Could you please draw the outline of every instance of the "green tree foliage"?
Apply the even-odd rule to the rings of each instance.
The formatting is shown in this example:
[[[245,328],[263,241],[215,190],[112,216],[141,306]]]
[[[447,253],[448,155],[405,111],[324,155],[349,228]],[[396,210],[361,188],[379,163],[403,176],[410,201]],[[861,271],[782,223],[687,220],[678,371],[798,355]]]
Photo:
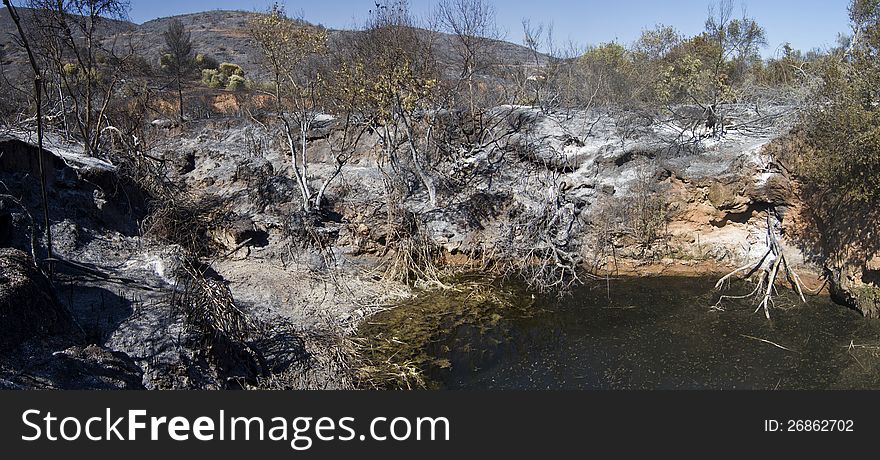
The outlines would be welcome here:
[[[781,53],[778,57],[768,60],[766,64],[759,67],[756,71],[756,79],[760,82],[768,85],[777,86],[789,86],[804,83],[808,75],[810,69],[811,59],[803,54],[802,52],[793,48],[790,43],[784,43],[781,49]]]
[[[250,23],[250,34],[259,46],[263,54],[263,65],[272,75],[275,91],[276,104],[280,107],[284,104],[284,97],[290,93],[300,93],[313,82],[317,81],[317,76],[307,70],[314,70],[307,62],[310,58],[326,51],[328,38],[326,31],[289,17],[282,6],[276,2],[267,13],[255,16]]]
[[[850,15],[854,31],[853,39],[847,52],[832,57],[822,71],[823,85],[816,103],[808,115],[809,139],[816,149],[810,161],[804,162],[805,179],[839,202],[855,202],[876,206],[880,201],[880,66],[877,59],[880,52],[880,0],[853,0],[850,6]]]
[[[219,73],[223,74],[227,77],[237,76],[242,77],[244,76],[244,71],[239,65],[225,62],[219,65],[217,69]]]
[[[708,63],[712,65],[713,76],[717,82],[724,79],[734,83],[742,82],[751,63],[760,60],[759,52],[761,47],[766,46],[766,31],[752,18],[748,17],[744,10],[741,18],[733,18],[733,3],[729,0],[722,0],[720,4],[710,7],[710,13],[705,25],[704,35],[713,45],[714,54]],[[718,89],[719,95],[725,91],[722,87]]]
[[[618,43],[610,42],[591,48],[579,58],[579,63],[585,70],[598,92],[606,102],[619,104],[634,94],[637,85],[634,80],[635,70],[632,55],[625,47]]]
[[[673,27],[660,24],[653,29],[644,30],[638,40],[633,44],[632,49],[633,54],[636,55],[638,60],[645,61],[658,61],[663,59],[677,46],[682,42],[682,38],[678,31]]]
[[[877,24],[880,23],[880,1],[876,0],[851,0],[848,10],[853,31],[853,35],[849,45],[849,53],[873,53],[873,57],[877,57],[877,43],[880,42],[880,31]]]
[[[741,18],[733,18],[733,3],[725,0],[719,5],[712,7],[703,33],[692,37],[684,37],[672,27],[660,25],[646,31],[628,48],[616,43],[609,43],[591,48],[578,59],[579,74],[595,91],[595,100],[608,104],[621,105],[632,104],[663,107],[672,104],[693,104],[708,107],[734,101],[737,97],[736,88],[744,84],[755,71],[761,68],[760,48],[766,45],[766,35],[764,29],[744,13]]]
[[[246,79],[239,75],[231,75],[228,79],[226,89],[232,91],[238,91],[242,89],[246,86]]]
[[[356,78],[360,80],[349,80],[348,85],[365,85],[368,105],[366,112],[379,125],[411,118],[416,110],[428,107],[439,78],[430,43],[424,41],[413,24],[406,1],[387,1],[380,4],[374,12],[361,39],[355,44],[348,68],[339,76],[343,78]]]
[[[391,165],[394,174],[386,176],[398,187],[402,181],[402,176],[409,173],[400,170],[402,154],[409,153],[409,167],[426,189],[432,206],[437,204],[437,194],[434,182],[426,167],[430,150],[423,139],[429,138],[418,133],[421,116],[434,105],[439,79],[432,43],[424,38],[415,25],[405,0],[388,0],[379,3],[373,11],[365,29],[351,46],[350,55],[345,58],[348,62],[343,65],[333,78],[350,95],[355,91],[363,91],[348,100],[363,102],[360,117],[374,126],[383,146],[383,161]]]
[[[319,211],[326,186],[338,173],[339,168],[316,193],[310,182],[309,163],[307,156],[310,141],[308,133],[318,120],[323,93],[326,85],[322,64],[327,46],[327,35],[325,30],[288,17],[282,6],[276,3],[267,13],[254,16],[250,24],[250,35],[260,48],[263,55],[262,64],[272,76],[276,109],[284,128],[284,138],[293,166],[292,171],[299,186],[303,212]]]
[[[682,103],[712,104],[730,97],[731,86],[727,74],[718,70],[714,63],[719,51],[718,45],[703,34],[685,40],[678,44],[661,60],[657,64],[656,80],[654,86],[656,101],[663,104]]]
[[[658,78],[655,86],[658,102],[683,102],[714,106],[733,101],[736,97],[736,88],[745,82],[751,70],[760,66],[760,48],[766,45],[766,34],[763,28],[753,19],[745,15],[737,19],[732,17],[733,3],[724,0],[721,4],[712,7],[703,34],[675,43],[674,34],[669,31],[650,33],[642,38],[648,45],[658,41],[657,37],[664,38],[663,54],[655,57],[647,55],[649,59],[653,58],[659,61]]]

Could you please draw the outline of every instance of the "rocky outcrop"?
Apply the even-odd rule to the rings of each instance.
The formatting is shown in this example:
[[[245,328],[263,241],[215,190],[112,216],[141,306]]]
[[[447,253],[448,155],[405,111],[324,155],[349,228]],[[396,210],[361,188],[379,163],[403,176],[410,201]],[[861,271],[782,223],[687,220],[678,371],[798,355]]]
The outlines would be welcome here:
[[[626,113],[596,110],[590,111],[545,112],[533,107],[506,106],[495,109],[491,116],[504,117],[497,147],[507,155],[501,160],[496,152],[463,160],[472,170],[481,171],[481,164],[495,161],[497,179],[487,181],[480,175],[466,184],[474,190],[455,196],[445,208],[432,211],[425,216],[434,239],[450,253],[492,248],[492,242],[501,239],[511,217],[506,214],[479,217],[479,225],[471,225],[459,203],[469,203],[471,196],[501,194],[510,198],[504,209],[515,209],[521,204],[527,212],[540,212],[551,200],[575,204],[578,217],[571,234],[582,240],[582,252],[587,260],[614,252],[614,257],[654,261],[671,259],[689,263],[713,260],[720,269],[739,265],[764,251],[768,212],[782,219],[794,202],[791,181],[764,147],[788,128],[784,119],[760,132],[732,131],[718,137],[696,134],[684,141],[680,129],[647,120],[634,120]],[[741,107],[735,115],[745,123],[756,116]],[[795,249],[791,261],[801,266],[804,260]]]
[[[0,137],[0,172],[9,173],[18,173],[39,177],[40,169],[40,161],[38,161],[38,149],[33,145],[14,137]],[[48,183],[53,183],[68,167],[60,157],[44,150],[42,157],[42,167]]]
[[[16,348],[26,341],[34,339],[47,340],[51,337],[74,334],[76,330],[72,317],[58,303],[48,280],[35,266],[32,258],[21,250],[0,248],[0,351],[6,351]]]
[[[829,269],[831,273],[831,294],[837,301],[853,307],[863,313],[866,317],[875,318],[880,317],[880,256],[874,256],[863,265],[855,264],[847,264],[840,267]]]
[[[35,266],[30,256],[16,249],[0,249],[0,389],[54,388],[61,389],[142,389],[142,372],[132,359],[123,353],[111,351],[96,345],[82,346],[86,337],[71,313],[57,300],[50,282]]]
[[[254,246],[259,247],[265,247],[268,243],[268,233],[263,229],[256,226],[252,219],[245,217],[238,217],[216,228],[209,230],[210,236],[218,245],[228,251],[232,251],[244,246],[250,247]]]
[[[23,372],[6,381],[22,388],[36,388],[78,390],[134,390],[143,389],[143,372],[127,354],[111,351],[95,345],[76,346],[54,353],[32,365],[27,365]]]
[[[165,161],[170,161],[171,166],[176,174],[181,175],[187,174],[195,170],[196,164],[196,155],[194,151],[174,152],[176,151],[166,151],[164,157]]]

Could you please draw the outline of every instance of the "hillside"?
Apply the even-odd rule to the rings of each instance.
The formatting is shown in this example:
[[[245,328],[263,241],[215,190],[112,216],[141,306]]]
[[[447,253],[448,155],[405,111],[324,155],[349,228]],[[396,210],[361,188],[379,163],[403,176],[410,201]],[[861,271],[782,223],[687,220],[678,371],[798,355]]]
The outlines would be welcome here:
[[[0,11],[0,59],[4,72],[16,72],[25,69],[29,72],[26,53],[18,43],[18,35],[15,25],[4,6]],[[98,33],[109,38],[123,35],[137,28],[137,25],[127,21],[111,20],[103,20],[99,26]],[[36,10],[18,7],[18,12],[22,19],[25,30],[30,32]]]
[[[262,81],[266,76],[259,63],[261,54],[255,43],[249,38],[248,27],[249,20],[257,13],[250,12],[216,10],[156,19],[139,25],[131,22],[110,20],[105,22],[103,32],[106,43],[132,43],[138,53],[154,65],[164,45],[163,33],[174,19],[180,20],[191,33],[196,53],[212,56],[220,62],[229,62],[242,66],[249,78]],[[2,63],[5,71],[16,71],[27,65],[27,57],[15,39],[15,27],[4,7],[0,19],[0,48],[2,52]],[[495,41],[489,61],[509,65],[519,65],[532,62],[534,58],[530,50],[517,44],[501,41]],[[449,68],[454,60],[453,35],[437,34],[436,39],[437,58],[442,68]],[[341,39],[345,34],[358,33],[353,31],[329,30],[331,46],[345,43]],[[27,28],[34,11],[24,8],[18,8]],[[425,35],[437,32],[423,31]]]

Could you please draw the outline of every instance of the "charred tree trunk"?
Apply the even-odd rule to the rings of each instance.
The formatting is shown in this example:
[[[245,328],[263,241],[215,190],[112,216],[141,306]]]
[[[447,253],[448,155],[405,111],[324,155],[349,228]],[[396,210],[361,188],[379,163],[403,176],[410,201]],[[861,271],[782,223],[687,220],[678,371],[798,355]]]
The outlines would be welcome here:
[[[42,79],[40,70],[21,24],[19,16],[16,9],[9,0],[2,0],[15,24],[29,59],[34,75],[34,97],[36,105],[36,114],[38,149],[39,177],[41,189],[41,196],[46,237],[47,251],[47,259],[53,259],[53,251],[46,185],[43,143],[42,92]],[[51,277],[51,266],[50,264],[49,272]]]

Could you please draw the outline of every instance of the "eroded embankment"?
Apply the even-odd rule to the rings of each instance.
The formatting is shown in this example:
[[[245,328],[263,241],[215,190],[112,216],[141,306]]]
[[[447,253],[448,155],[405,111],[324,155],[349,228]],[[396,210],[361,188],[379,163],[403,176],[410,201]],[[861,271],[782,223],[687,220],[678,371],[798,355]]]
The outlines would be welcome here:
[[[681,140],[682,130],[667,123],[636,125],[626,114],[598,111],[547,113],[531,107],[508,106],[491,110],[492,141],[479,148],[462,144],[456,124],[449,127],[452,145],[463,146],[432,163],[437,195],[433,206],[403,157],[399,176],[410,179],[405,189],[389,189],[377,164],[382,150],[376,135],[367,135],[327,191],[327,203],[322,213],[302,214],[289,158],[272,143],[274,133],[245,120],[204,121],[154,132],[165,147],[134,163],[85,158],[50,135],[48,144],[57,157],[50,173],[50,210],[57,257],[73,264],[58,263],[54,291],[58,304],[71,312],[84,335],[75,342],[127,357],[146,388],[343,388],[385,380],[356,374],[350,367],[362,344],[349,338],[363,319],[413,296],[413,286],[436,287],[452,262],[526,280],[532,289],[570,283],[574,274],[703,275],[760,262],[770,232],[779,237],[788,260],[812,289],[819,281],[810,278],[809,252],[789,241],[789,229],[802,208],[792,179],[767,143],[787,131],[788,121],[742,110],[735,115],[744,123],[753,118],[763,120],[760,128]],[[41,206],[33,165],[6,153],[2,181],[34,216]],[[30,231],[41,234],[40,223],[6,200],[0,221],[4,244],[30,251]],[[313,137],[308,157],[316,184],[332,173],[335,156],[324,140],[333,134],[332,117]],[[511,293],[482,287],[483,282],[440,291],[493,306]],[[22,379],[36,370],[9,365],[9,386],[92,386]],[[450,319],[423,312],[439,329]],[[423,352],[413,351],[412,364],[426,359]],[[405,375],[414,368],[404,363],[396,373]]]

